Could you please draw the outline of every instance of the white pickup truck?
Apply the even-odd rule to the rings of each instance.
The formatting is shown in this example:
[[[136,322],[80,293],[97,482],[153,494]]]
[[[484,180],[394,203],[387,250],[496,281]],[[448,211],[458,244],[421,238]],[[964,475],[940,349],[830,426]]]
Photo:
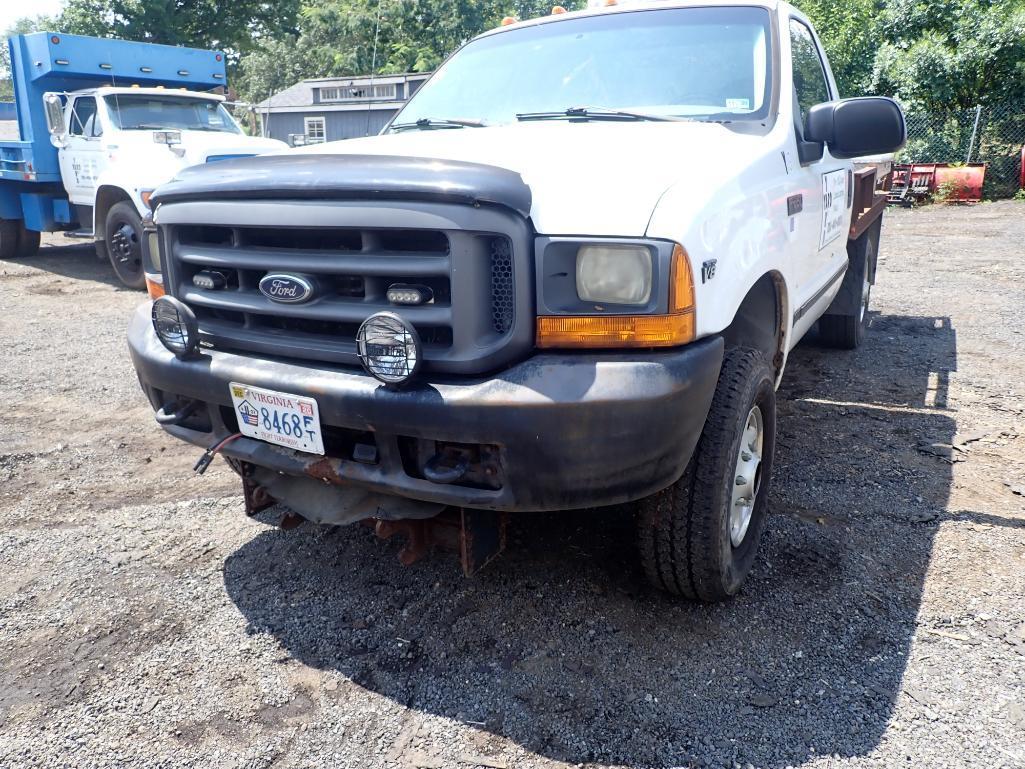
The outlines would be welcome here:
[[[372,517],[381,536],[403,531],[410,540],[400,555],[408,563],[454,530],[468,571],[501,549],[507,515],[636,502],[639,553],[652,584],[693,599],[717,602],[737,593],[751,568],[766,518],[775,442],[775,392],[791,349],[817,323],[825,340],[850,349],[863,339],[884,197],[874,193],[874,172],[856,172],[851,158],[900,149],[907,133],[901,108],[887,98],[840,99],[824,53],[807,17],[776,0],[671,1],[570,12],[503,26],[467,43],[450,57],[379,136],[187,170],[155,192],[148,268],[167,294],[140,308],[129,330],[131,355],[158,420],[170,433],[207,449],[199,468],[220,452],[241,475],[249,513],[277,499],[305,519],[332,525]]]
[[[79,221],[94,223],[91,232],[100,258],[109,259],[120,281],[133,288],[144,288],[144,277],[141,261],[141,217],[148,209],[149,194],[158,186],[172,178],[178,170],[193,164],[250,156],[286,148],[286,143],[272,139],[246,136],[223,105],[223,95],[164,88],[102,87],[49,96],[63,103],[63,120],[51,126],[52,140],[57,147],[62,182],[71,204],[80,210]]]

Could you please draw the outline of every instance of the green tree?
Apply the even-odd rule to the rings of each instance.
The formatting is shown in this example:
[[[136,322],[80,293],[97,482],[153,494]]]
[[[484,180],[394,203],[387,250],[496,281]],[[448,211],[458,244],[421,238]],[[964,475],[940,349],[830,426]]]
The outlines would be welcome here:
[[[1025,4],[1021,0],[989,2],[985,0],[889,0],[880,18],[880,27],[885,37],[875,57],[872,84],[880,92],[896,95],[908,104],[934,113],[1025,99]]]
[[[59,20],[62,32],[175,45],[224,49],[231,65],[236,64],[240,56],[260,46],[264,41],[294,33],[301,0],[68,0]]]
[[[800,0],[796,4],[812,21],[825,49],[841,96],[846,97],[866,94],[871,86],[875,51],[878,45],[880,3],[875,0]]]
[[[41,15],[33,17],[24,17],[17,20],[3,32],[3,41],[0,41],[0,101],[13,101],[13,83],[11,77],[10,51],[6,41],[13,35],[30,33],[42,31],[53,31],[56,27],[56,21],[51,17]]]
[[[240,94],[248,100],[257,101],[303,78],[405,72],[433,71],[456,47],[474,36],[499,24],[505,15],[530,18],[549,13],[553,4],[547,0],[305,0],[298,22],[299,33],[283,41],[267,41],[243,57],[237,82]],[[561,3],[569,9],[581,7],[583,0]]]

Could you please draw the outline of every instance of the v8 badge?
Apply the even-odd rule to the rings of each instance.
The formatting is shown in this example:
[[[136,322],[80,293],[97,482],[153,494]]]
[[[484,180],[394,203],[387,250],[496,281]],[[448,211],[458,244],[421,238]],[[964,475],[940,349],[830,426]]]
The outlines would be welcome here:
[[[702,263],[701,272],[702,285],[715,276],[717,261],[718,260],[713,259],[707,260]]]

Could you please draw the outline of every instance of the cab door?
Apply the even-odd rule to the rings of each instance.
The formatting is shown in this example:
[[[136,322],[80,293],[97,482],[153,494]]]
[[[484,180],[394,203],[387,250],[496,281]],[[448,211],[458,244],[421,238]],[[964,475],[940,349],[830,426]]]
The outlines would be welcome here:
[[[102,122],[98,114],[96,97],[90,96],[75,96],[69,107],[68,133],[64,145],[59,151],[59,161],[62,179],[70,200],[74,204],[92,207],[94,204],[97,182],[106,160],[106,152],[102,140],[103,131]]]
[[[794,123],[793,138],[794,149],[788,160],[788,174],[791,184],[788,200],[791,235],[791,263],[796,282],[797,298],[793,305],[794,332],[791,338],[796,342],[810,327],[828,304],[840,284],[847,265],[846,243],[850,219],[850,162],[832,158],[824,144],[805,142],[803,133],[805,117],[812,106],[838,98],[817,40],[811,29],[803,20],[792,17],[788,20],[792,67],[792,90]]]

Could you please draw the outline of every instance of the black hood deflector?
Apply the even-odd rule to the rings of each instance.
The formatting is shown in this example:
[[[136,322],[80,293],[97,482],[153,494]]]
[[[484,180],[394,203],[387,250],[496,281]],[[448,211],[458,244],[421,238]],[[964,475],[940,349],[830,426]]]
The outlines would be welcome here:
[[[291,153],[213,162],[184,169],[171,181],[158,188],[151,197],[151,205],[189,200],[276,199],[401,200],[458,203],[468,205],[486,204],[507,207],[527,217],[531,206],[531,192],[518,173],[490,165],[439,159],[378,155]]]

